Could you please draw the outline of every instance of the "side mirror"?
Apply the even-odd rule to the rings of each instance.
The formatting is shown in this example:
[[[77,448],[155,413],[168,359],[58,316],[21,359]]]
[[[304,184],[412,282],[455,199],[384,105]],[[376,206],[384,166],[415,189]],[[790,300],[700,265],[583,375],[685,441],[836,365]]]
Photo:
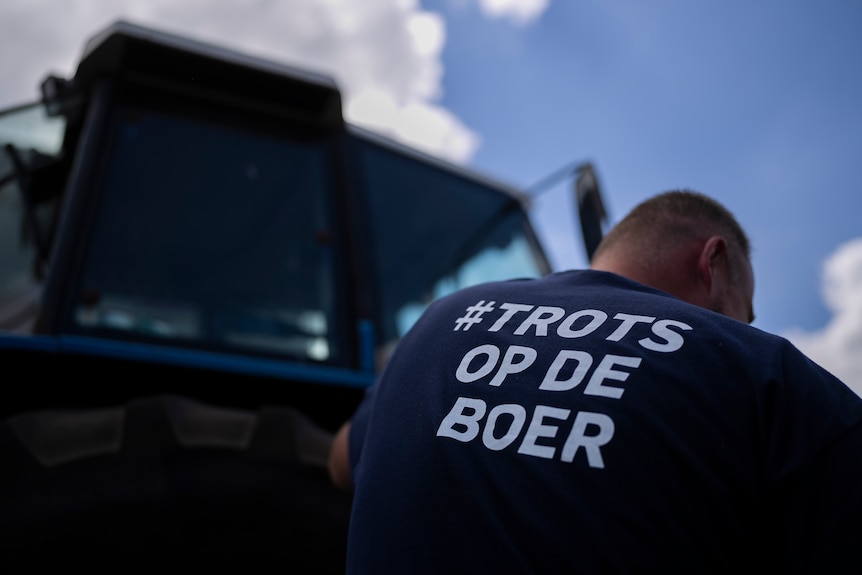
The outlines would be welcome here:
[[[591,261],[596,250],[604,235],[607,215],[599,185],[593,167],[590,163],[583,163],[576,170],[577,175],[574,190],[579,219],[587,257]]]

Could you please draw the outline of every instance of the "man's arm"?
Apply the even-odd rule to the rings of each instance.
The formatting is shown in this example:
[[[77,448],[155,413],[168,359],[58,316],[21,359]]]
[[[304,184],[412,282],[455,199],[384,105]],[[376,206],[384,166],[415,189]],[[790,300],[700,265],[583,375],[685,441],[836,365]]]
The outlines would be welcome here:
[[[328,463],[329,474],[334,484],[341,489],[349,490],[353,487],[349,453],[349,437],[351,425],[349,420],[340,428],[334,437],[329,456]]]
[[[353,490],[353,466],[357,464],[361,456],[361,446],[369,421],[370,413],[378,385],[376,384],[366,389],[364,397],[350,419],[341,426],[333,440],[329,455],[328,464],[329,474],[334,485],[345,490]],[[351,442],[353,446],[353,453],[351,453]]]

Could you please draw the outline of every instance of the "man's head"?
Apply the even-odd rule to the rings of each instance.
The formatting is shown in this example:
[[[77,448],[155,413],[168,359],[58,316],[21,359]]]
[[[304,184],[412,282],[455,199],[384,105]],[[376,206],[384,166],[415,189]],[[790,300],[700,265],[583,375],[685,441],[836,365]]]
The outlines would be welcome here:
[[[752,304],[754,281],[750,260],[750,243],[744,231],[731,213],[718,202],[702,194],[686,190],[675,190],[658,195],[638,205],[606,235],[593,256],[591,268],[615,273],[668,292],[688,302],[746,322],[753,321]]]

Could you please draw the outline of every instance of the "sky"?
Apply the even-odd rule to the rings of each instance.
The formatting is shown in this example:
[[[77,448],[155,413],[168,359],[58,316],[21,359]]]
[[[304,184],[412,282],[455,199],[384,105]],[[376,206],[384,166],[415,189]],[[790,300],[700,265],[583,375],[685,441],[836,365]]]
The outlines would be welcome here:
[[[736,215],[753,243],[755,327],[787,338],[862,395],[862,195],[856,172],[862,150],[862,0],[803,1],[799,0],[213,0],[3,0],[0,7],[0,108],[36,100],[40,81],[50,72],[71,78],[86,39],[119,18],[331,76],[343,90],[346,119],[535,195],[531,216],[556,270],[587,266],[575,216],[570,177],[536,190],[545,177],[589,160],[597,171],[611,226],[642,200],[668,189],[689,188],[715,197]]]

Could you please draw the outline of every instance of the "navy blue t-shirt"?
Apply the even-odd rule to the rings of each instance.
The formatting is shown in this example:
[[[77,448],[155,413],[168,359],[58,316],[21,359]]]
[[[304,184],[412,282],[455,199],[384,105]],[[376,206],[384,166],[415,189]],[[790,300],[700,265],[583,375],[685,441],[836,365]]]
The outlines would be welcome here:
[[[540,280],[516,280],[471,287],[434,302],[402,341],[355,416],[349,442],[355,494],[348,549],[348,573],[647,573],[838,572],[852,558],[848,573],[862,571],[862,535],[862,399],[785,340],[613,274],[588,270],[556,273]]]

